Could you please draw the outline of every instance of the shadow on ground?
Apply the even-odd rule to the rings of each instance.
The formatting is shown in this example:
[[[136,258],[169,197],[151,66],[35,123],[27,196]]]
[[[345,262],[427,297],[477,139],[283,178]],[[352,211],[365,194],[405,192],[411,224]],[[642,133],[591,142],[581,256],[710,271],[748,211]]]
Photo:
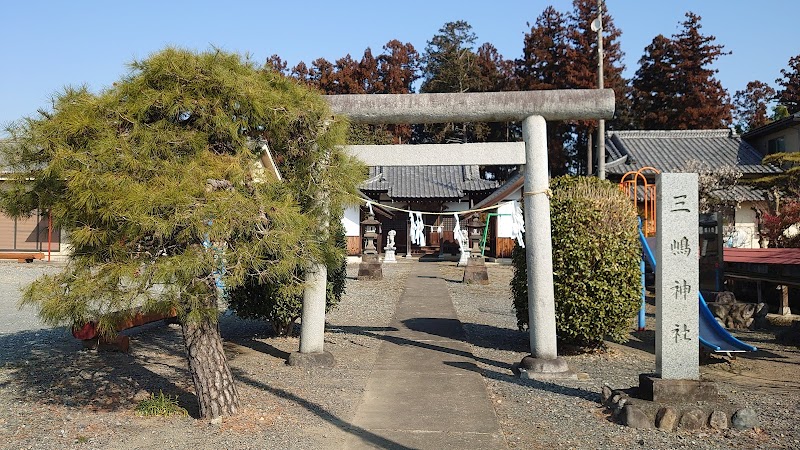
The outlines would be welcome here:
[[[377,448],[403,450],[411,450],[410,448],[388,439],[373,433],[363,428],[354,425],[329,411],[317,403],[307,400],[286,390],[274,387],[252,378],[246,374],[237,370],[233,370],[236,380],[259,390],[276,396],[295,403],[343,431],[357,436],[362,440],[371,444]]]
[[[340,326],[328,331],[362,335],[371,337],[395,344],[406,346],[412,346],[441,352],[470,359],[487,367],[483,368],[472,362],[445,362],[445,364],[465,370],[476,372],[489,379],[510,383],[526,385],[534,388],[569,396],[596,401],[600,398],[596,392],[583,389],[563,386],[549,382],[521,379],[514,375],[512,364],[476,356],[470,352],[444,347],[429,341],[419,341],[384,333],[388,331],[398,331],[393,328],[377,328]],[[455,330],[453,326],[459,324],[459,320],[444,318],[416,318],[403,321],[404,325],[417,331],[430,332],[437,329],[446,331],[439,331],[436,335],[450,339],[457,339],[468,342],[462,330]],[[466,324],[501,330],[498,335],[503,336],[505,331],[509,331],[519,334],[527,335],[518,331],[498,328],[477,324]],[[523,353],[528,353],[528,348],[522,346],[518,347],[514,346],[508,350]],[[527,344],[526,337],[523,344]]]
[[[133,400],[137,394],[162,392],[167,395],[178,396],[182,406],[186,407],[191,416],[200,417],[196,398],[183,383],[177,384],[173,380],[185,380],[190,382],[180,337],[175,335],[181,331],[163,325],[144,327],[137,333],[133,333],[131,354],[116,352],[88,350],[64,328],[20,332],[0,336],[0,348],[14,350],[5,352],[0,359],[7,375],[0,385],[0,389],[10,393],[21,401],[84,408],[95,411],[113,411],[121,409],[133,409],[137,403]],[[140,334],[147,339],[140,339]]]

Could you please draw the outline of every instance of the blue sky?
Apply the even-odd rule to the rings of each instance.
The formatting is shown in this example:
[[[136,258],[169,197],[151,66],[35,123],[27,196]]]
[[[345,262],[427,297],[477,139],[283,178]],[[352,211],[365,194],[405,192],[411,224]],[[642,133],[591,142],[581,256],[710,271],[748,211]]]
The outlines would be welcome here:
[[[376,55],[391,38],[412,43],[419,52],[446,21],[465,20],[472,25],[480,43],[492,42],[507,59],[520,57],[524,34],[546,6],[551,4],[564,13],[571,10],[570,0],[486,1],[404,1],[398,2],[336,1],[251,1],[144,1],[138,2],[9,0],[0,7],[3,19],[0,36],[3,65],[0,74],[0,125],[34,113],[39,108],[48,108],[50,97],[67,85],[88,85],[94,92],[108,86],[127,72],[126,64],[169,45],[199,50],[214,47],[251,55],[258,62],[276,53],[291,65],[323,57],[332,61],[349,53],[358,60],[368,46]],[[711,34],[733,54],[722,57],[716,66],[719,78],[731,95],[755,78],[773,84],[791,57],[800,54],[796,33],[800,11],[799,1],[687,0],[605,0],[616,25],[623,31],[621,39],[628,76],[632,75],[645,48],[656,34],[675,34],[687,10],[702,15],[703,34]]]

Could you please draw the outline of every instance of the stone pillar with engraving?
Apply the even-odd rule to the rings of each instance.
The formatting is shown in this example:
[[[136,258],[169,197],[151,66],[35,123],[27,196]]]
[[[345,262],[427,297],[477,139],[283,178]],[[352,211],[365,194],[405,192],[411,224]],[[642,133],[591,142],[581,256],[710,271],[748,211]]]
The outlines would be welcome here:
[[[661,379],[699,380],[699,307],[698,298],[699,284],[698,235],[698,175],[693,173],[663,173],[656,176],[657,193],[656,286],[656,371]]]
[[[656,266],[656,374],[639,374],[639,394],[644,399],[660,403],[715,401],[719,398],[715,383],[699,379],[699,300],[698,175],[693,173],[661,173],[656,176],[657,193]]]

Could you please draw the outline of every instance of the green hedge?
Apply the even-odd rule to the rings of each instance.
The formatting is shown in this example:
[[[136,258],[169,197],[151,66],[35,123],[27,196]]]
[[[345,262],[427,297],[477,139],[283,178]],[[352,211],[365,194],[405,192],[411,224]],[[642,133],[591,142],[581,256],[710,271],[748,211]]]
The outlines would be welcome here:
[[[628,339],[634,317],[640,305],[641,282],[639,268],[641,250],[638,239],[636,210],[629,199],[612,183],[591,177],[574,177],[564,176],[552,180],[551,214],[553,251],[553,269],[557,331],[560,339],[568,343],[592,347],[602,346],[605,338],[624,343]],[[525,249],[518,247],[513,252],[514,275],[510,283],[520,329],[524,329],[528,323]]]

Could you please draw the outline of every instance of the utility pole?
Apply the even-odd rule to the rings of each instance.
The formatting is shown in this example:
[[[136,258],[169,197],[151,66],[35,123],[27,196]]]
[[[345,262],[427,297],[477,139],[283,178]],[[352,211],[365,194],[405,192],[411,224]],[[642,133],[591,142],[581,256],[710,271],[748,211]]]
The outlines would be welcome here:
[[[591,26],[592,30],[597,32],[598,44],[598,88],[603,90],[604,86],[603,60],[604,62],[603,45],[603,38],[602,15],[603,15],[602,4],[603,0],[598,0],[598,17],[592,22]],[[598,159],[597,175],[599,179],[606,179],[605,166],[605,119],[599,119],[598,124],[597,161]]]

